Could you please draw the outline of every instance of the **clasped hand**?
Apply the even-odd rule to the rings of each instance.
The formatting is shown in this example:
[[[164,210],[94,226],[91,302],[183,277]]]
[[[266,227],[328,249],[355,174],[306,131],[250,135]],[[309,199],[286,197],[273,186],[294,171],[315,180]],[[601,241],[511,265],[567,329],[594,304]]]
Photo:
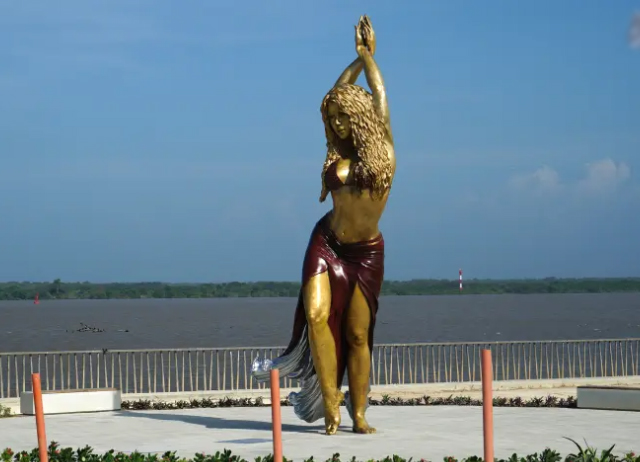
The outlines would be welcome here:
[[[365,15],[360,17],[358,24],[355,27],[355,31],[356,49],[358,56],[362,57],[369,52],[373,56],[375,53],[376,43],[375,34],[369,18]]]

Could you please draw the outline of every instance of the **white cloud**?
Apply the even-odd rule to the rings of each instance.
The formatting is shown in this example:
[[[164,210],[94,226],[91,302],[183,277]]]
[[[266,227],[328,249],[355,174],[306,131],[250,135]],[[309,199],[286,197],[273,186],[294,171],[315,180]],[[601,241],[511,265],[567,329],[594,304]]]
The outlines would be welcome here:
[[[640,12],[634,14],[631,25],[629,35],[629,42],[631,47],[635,48],[640,49]]]
[[[552,168],[546,165],[529,174],[513,176],[509,181],[509,186],[514,189],[520,190],[531,191],[537,194],[548,194],[558,192],[562,186],[560,182],[560,178],[558,172]]]
[[[611,192],[630,178],[631,174],[629,166],[622,162],[616,164],[612,159],[608,158],[593,163],[587,164],[587,176],[576,183],[576,189],[578,193],[594,194],[598,194]]]
[[[511,189],[538,195],[556,194],[561,192],[565,194],[574,194],[579,196],[590,195],[601,195],[610,194],[630,179],[631,175],[630,167],[624,162],[616,162],[609,158],[605,158],[586,165],[586,175],[577,181],[569,182],[562,181],[558,172],[554,169],[546,165],[529,174],[520,174],[513,177],[509,180],[508,184]]]

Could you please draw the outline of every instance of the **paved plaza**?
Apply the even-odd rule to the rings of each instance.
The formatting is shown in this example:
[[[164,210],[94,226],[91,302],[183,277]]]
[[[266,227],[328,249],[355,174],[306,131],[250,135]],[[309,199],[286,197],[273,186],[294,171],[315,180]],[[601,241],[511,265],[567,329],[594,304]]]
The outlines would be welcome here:
[[[197,452],[211,453],[227,448],[249,460],[272,452],[270,407],[256,408],[233,408],[193,409],[174,411],[126,411],[84,414],[50,415],[45,417],[48,442],[55,440],[63,446],[82,447],[88,444],[101,453],[111,449],[127,452],[161,453],[168,450],[176,450],[179,455],[190,456]],[[282,407],[283,437],[283,452],[286,457],[298,461],[313,455],[316,460],[322,461],[338,451],[343,459],[355,456],[359,459],[380,458],[395,453],[404,457],[424,458],[437,462],[447,455],[458,457],[482,454],[482,407],[443,406],[378,406],[370,408],[368,414],[371,424],[378,428],[379,433],[374,435],[355,435],[349,431],[350,420],[343,407],[343,430],[331,437],[322,434],[322,424],[306,424],[296,418],[291,407]],[[494,408],[496,457],[506,457],[517,451],[520,455],[541,451],[547,446],[566,454],[575,448],[565,437],[603,449],[615,443],[617,453],[633,450],[640,451],[640,413],[552,408]],[[9,447],[15,450],[30,449],[36,446],[35,417],[21,416],[0,420],[0,448]]]

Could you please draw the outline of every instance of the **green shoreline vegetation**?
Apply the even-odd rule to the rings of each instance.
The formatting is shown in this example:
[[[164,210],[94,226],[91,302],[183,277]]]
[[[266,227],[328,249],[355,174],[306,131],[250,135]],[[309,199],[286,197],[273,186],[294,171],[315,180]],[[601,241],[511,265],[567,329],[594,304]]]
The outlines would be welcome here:
[[[219,298],[242,297],[297,297],[301,283],[293,282],[239,282],[217,283],[170,283],[156,282],[120,283],[63,282],[58,278],[51,282],[0,282],[0,300],[33,300],[37,294],[40,300],[61,299],[134,299],[157,298]],[[484,294],[536,294],[640,292],[640,278],[597,278],[563,279],[550,277],[541,279],[503,280],[483,280],[475,279],[464,281],[464,289],[461,295]],[[457,280],[418,279],[407,281],[384,281],[381,295],[460,295]]]

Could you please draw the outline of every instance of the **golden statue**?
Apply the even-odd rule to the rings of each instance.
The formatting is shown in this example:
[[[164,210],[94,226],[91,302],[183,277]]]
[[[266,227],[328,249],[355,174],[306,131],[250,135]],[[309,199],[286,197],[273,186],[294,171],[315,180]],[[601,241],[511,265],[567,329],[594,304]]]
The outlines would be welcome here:
[[[384,275],[384,242],[378,226],[386,204],[395,171],[395,156],[384,81],[374,58],[376,40],[369,18],[364,15],[355,28],[357,58],[348,66],[322,101],[321,110],[327,141],[327,154],[322,173],[321,203],[331,193],[333,209],[318,221],[311,235],[303,263],[302,285],[295,314],[292,337],[286,351],[274,361],[255,359],[252,374],[260,381],[268,380],[270,368],[279,368],[281,377],[288,376],[301,381],[301,392],[289,395],[297,416],[308,423],[324,417],[326,434],[336,434],[341,421],[340,405],[344,399],[356,433],[372,433],[376,431],[365,420],[370,384],[371,355],[378,300]],[[371,93],[354,84],[363,68]],[[348,392],[344,396],[340,389],[346,369],[348,373]]]

